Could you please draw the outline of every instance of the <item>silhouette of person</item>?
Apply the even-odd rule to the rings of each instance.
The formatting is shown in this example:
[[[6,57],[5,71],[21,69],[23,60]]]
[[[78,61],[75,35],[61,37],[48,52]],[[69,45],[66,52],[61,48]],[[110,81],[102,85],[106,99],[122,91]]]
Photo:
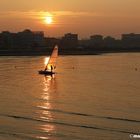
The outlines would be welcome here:
[[[45,67],[45,72],[47,69],[47,67]]]
[[[51,73],[53,69],[53,68],[52,64],[51,67]]]

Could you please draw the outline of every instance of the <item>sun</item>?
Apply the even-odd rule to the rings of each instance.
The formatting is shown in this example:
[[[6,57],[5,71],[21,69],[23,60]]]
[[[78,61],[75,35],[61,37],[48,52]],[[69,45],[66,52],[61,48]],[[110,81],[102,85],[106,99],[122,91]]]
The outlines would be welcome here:
[[[48,24],[52,24],[53,20],[52,16],[46,16],[45,19],[45,23]]]

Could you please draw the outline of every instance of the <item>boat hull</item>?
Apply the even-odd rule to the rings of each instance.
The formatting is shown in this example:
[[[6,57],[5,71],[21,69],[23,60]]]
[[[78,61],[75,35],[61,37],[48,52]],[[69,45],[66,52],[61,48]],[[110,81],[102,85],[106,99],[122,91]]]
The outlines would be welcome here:
[[[56,73],[51,71],[39,70],[41,71],[38,71],[39,74],[46,75],[52,75]]]

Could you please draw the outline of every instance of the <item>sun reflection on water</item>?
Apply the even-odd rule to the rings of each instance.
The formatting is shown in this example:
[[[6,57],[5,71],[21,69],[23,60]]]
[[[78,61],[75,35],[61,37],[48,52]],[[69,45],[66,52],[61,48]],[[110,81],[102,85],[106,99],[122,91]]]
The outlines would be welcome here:
[[[53,110],[53,107],[51,102],[52,98],[51,100],[51,94],[55,88],[55,77],[47,76],[45,76],[43,80],[43,92],[41,96],[42,101],[38,107],[39,109],[40,107],[40,119],[46,121],[45,125],[44,123],[40,125],[39,124],[39,129],[43,132],[44,136],[38,136],[38,138],[43,139],[48,139],[54,132],[55,134],[55,131],[56,129],[54,124],[48,122],[52,122],[54,118],[54,116],[52,114],[51,110]]]

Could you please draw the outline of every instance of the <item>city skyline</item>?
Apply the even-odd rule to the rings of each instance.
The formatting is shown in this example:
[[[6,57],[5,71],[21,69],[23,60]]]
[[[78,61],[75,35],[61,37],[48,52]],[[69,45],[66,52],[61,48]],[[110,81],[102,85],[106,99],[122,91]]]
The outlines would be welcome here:
[[[15,31],[11,32],[12,31],[6,30],[0,31],[0,34],[6,34],[4,33],[9,34],[17,34],[25,32],[30,32],[34,34],[40,34],[44,36],[46,38],[51,38],[60,39],[64,37],[64,36],[68,34],[72,34],[73,36],[73,34],[77,35],[77,39],[80,40],[86,40],[90,39],[94,36],[102,36],[102,38],[104,38],[108,37],[106,38],[110,37],[117,40],[121,40],[123,35],[128,35],[126,34],[134,36],[132,35],[138,35],[139,37],[140,33],[139,32],[137,33],[133,32],[129,33],[124,33],[120,34],[120,38],[119,39],[113,36],[108,34],[109,35],[97,34],[92,33],[87,36],[84,37],[86,38],[81,38],[80,39],[79,34],[72,32],[64,32],[64,34],[62,34],[59,36],[50,36],[45,34],[45,31],[41,30],[34,30],[27,28],[28,29],[24,29],[19,31]]]
[[[0,0],[0,31],[7,30],[11,32],[16,32],[21,31],[26,28],[30,28],[32,30],[42,30],[45,32],[45,36],[53,36],[57,37],[62,36],[65,32],[70,32],[78,34],[80,38],[85,38],[93,34],[101,34],[105,36],[111,35],[116,38],[120,38],[122,33],[132,33],[130,32],[139,33],[140,31],[140,8],[139,10],[140,1],[136,0],[120,0],[116,1],[112,0],[107,0],[104,2],[93,0],[95,1],[89,0],[81,2],[80,0],[74,1],[73,0],[66,2],[63,0],[59,2],[55,0],[53,1],[40,0],[40,1],[36,0],[28,2],[27,0],[23,1],[13,0],[10,2],[7,0]]]
[[[26,29],[21,32],[14,33],[12,32],[6,31],[0,32],[0,49],[4,50],[8,49],[12,49],[15,50],[15,48],[20,49],[29,49],[33,50],[37,48],[40,49],[48,48],[53,47],[57,44],[61,49],[79,49],[77,48],[86,49],[101,49],[110,48],[114,49],[116,48],[120,50],[125,48],[127,49],[129,48],[139,50],[140,42],[140,34],[131,33],[129,34],[125,34],[125,33],[121,35],[121,39],[117,39],[111,36],[105,36],[97,34],[94,34],[90,36],[86,39],[79,39],[78,34],[68,33],[67,33],[62,36],[58,38],[52,37],[47,37],[45,36],[43,31],[31,31],[30,29]]]

